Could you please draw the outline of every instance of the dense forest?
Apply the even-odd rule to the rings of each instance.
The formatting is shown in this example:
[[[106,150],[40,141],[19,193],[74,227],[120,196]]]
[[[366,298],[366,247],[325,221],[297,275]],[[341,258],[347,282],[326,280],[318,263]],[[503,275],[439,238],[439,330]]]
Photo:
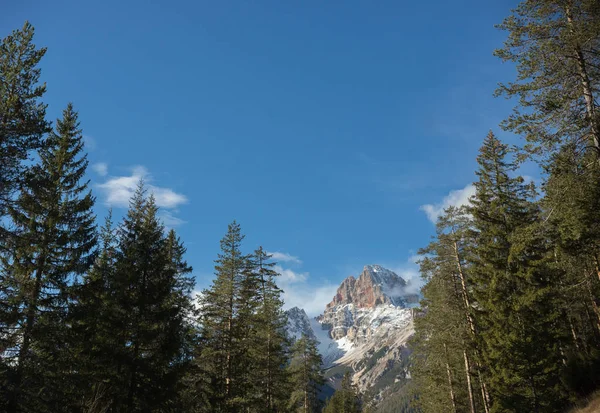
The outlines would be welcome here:
[[[600,294],[600,118],[597,103],[600,81],[600,4],[596,1],[523,1],[499,27],[508,32],[508,40],[495,54],[504,61],[513,62],[518,70],[516,81],[498,86],[497,94],[511,98],[517,103],[513,113],[501,126],[505,130],[522,136],[526,142],[518,148],[511,148],[490,132],[484,140],[477,159],[475,193],[468,206],[447,209],[437,222],[437,233],[430,245],[422,249],[421,272],[427,282],[423,290],[422,312],[415,322],[416,332],[413,342],[413,370],[420,412],[559,412],[600,385],[600,312],[598,307]],[[535,161],[540,166],[541,187],[519,176],[519,164],[525,161]]]
[[[183,241],[162,223],[152,191],[141,180],[124,217],[115,223],[111,214],[100,219],[93,212],[96,200],[86,177],[88,162],[77,110],[69,102],[56,122],[47,118],[40,64],[47,49],[34,44],[34,28],[28,22],[0,42],[0,412],[328,412],[480,412],[485,413],[562,412],[600,386],[600,119],[596,95],[600,92],[600,3],[595,0],[524,0],[500,26],[509,36],[496,56],[517,66],[516,81],[498,87],[497,94],[513,100],[517,106],[500,127],[524,138],[518,147],[509,146],[491,132],[484,138],[477,161],[475,193],[467,206],[448,208],[438,220],[436,236],[421,252],[421,273],[426,282],[411,344],[411,385],[373,407],[358,394],[349,375],[344,376],[339,390],[327,401],[321,400],[322,362],[314,338],[288,338],[281,291],[270,255],[261,247],[246,252],[240,224],[232,221],[220,243],[212,285],[193,298],[194,281]],[[541,178],[535,182],[518,175],[522,162],[537,164]]]

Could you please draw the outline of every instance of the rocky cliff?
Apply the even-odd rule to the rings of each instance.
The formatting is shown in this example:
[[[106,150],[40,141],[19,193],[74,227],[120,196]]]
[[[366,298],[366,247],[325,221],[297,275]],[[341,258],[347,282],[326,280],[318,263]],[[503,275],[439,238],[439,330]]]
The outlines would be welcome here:
[[[335,387],[336,383],[347,370],[352,373],[354,383],[363,391],[369,390],[376,398],[395,385],[402,385],[408,378],[407,362],[408,358],[407,341],[413,333],[413,316],[411,307],[418,302],[419,296],[411,292],[406,281],[393,272],[378,265],[367,265],[358,277],[350,276],[342,282],[331,302],[325,306],[324,313],[307,324],[300,309],[293,309],[288,312],[288,316],[294,319],[290,322],[294,331],[304,330],[304,334],[315,336],[320,342],[319,346],[331,385]]]

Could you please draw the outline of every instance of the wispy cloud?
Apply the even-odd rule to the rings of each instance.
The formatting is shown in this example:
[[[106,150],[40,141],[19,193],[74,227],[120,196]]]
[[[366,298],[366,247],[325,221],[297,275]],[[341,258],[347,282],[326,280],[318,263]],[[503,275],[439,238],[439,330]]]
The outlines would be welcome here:
[[[92,170],[97,174],[101,176],[106,176],[108,173],[108,166],[107,164],[103,162],[98,162],[100,163],[96,163],[91,166]]]
[[[88,151],[93,151],[96,149],[97,145],[96,140],[92,137],[88,135],[84,135],[83,138],[85,149]]]
[[[283,291],[284,309],[295,307],[303,308],[310,317],[317,316],[323,312],[327,303],[331,301],[337,290],[337,286],[328,282],[324,283],[318,283],[313,280],[308,272],[300,272],[278,265],[273,268],[281,274],[277,281],[278,285]],[[294,259],[287,262],[298,264],[302,262],[299,258],[288,254],[284,254]]]
[[[173,212],[169,211],[165,209],[162,209],[159,214],[160,218],[163,222],[164,225],[168,228],[173,228],[179,226],[180,226],[186,223],[186,221],[174,215]]]
[[[271,255],[273,260],[277,262],[292,263],[298,264],[302,264],[302,261],[297,257],[284,252],[266,252],[270,255]]]
[[[161,187],[150,184],[152,178],[145,167],[141,166],[134,166],[130,175],[122,176],[112,176],[105,182],[97,186],[105,194],[105,203],[107,206],[122,207],[127,207],[130,199],[134,193],[140,180],[144,180],[149,193],[154,195],[157,205],[160,207],[169,209],[177,207],[188,202],[187,198],[182,194],[176,192],[169,188]]]
[[[430,221],[436,223],[438,217],[442,215],[445,209],[451,206],[455,206],[457,207],[468,204],[470,199],[475,193],[475,188],[472,183],[461,189],[450,191],[443,199],[441,203],[421,205],[420,210],[424,211]]]
[[[173,215],[177,211],[177,207],[188,202],[187,196],[177,192],[170,188],[157,186],[152,184],[153,178],[144,166],[136,166],[131,169],[131,174],[123,176],[109,176],[105,182],[97,185],[100,191],[104,196],[104,204],[110,207],[121,207],[126,208],[138,185],[140,180],[144,180],[148,193],[153,195],[157,206],[161,208],[161,217],[167,227],[172,227],[183,224],[185,221]]]

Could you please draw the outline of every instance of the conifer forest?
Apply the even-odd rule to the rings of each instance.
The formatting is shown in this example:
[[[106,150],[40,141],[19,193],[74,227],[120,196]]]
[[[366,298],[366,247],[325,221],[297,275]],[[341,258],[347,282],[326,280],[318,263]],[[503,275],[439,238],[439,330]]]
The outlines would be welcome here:
[[[219,255],[214,257],[214,279],[198,294],[185,241],[163,221],[152,189],[141,179],[124,216],[96,216],[97,197],[87,175],[88,156],[77,105],[66,102],[58,120],[47,117],[46,88],[43,70],[46,48],[38,43],[33,25],[28,22],[3,35],[0,45],[0,412],[47,413],[204,412],[227,413],[367,413],[566,413],[600,389],[600,3],[596,0],[524,0],[498,24],[506,39],[494,53],[499,64],[510,63],[517,69],[511,82],[497,84],[496,97],[514,102],[514,109],[500,125],[490,124],[488,136],[481,136],[473,195],[467,205],[447,207],[439,217],[430,243],[419,250],[419,271],[424,282],[414,314],[414,332],[406,347],[410,355],[404,385],[380,397],[361,390],[348,371],[340,373],[333,392],[324,391],[330,381],[314,335],[290,336],[276,259],[261,246],[248,245],[238,222],[224,223]],[[539,170],[540,181],[522,175],[520,168],[527,163]],[[518,146],[501,141],[499,131],[519,136]]]

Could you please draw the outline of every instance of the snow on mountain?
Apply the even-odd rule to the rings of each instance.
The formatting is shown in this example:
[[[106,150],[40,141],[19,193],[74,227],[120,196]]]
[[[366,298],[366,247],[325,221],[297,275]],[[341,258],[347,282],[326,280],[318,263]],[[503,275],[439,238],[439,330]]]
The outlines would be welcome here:
[[[286,328],[289,336],[294,339],[298,339],[305,335],[314,339],[317,339],[311,325],[311,322],[304,309],[301,309],[297,307],[294,307],[286,311],[288,319]]]
[[[409,379],[407,342],[414,332],[412,307],[418,302],[419,296],[411,292],[407,282],[395,273],[378,265],[366,265],[358,277],[350,276],[342,282],[332,300],[326,307],[320,316],[310,319],[304,310],[297,307],[288,310],[288,331],[291,337],[298,338],[305,334],[318,340],[318,348],[323,358],[323,362],[331,387],[337,387],[344,371],[351,371],[354,384],[362,391],[370,390],[379,399],[386,392],[395,391]]]
[[[366,265],[358,278],[351,276],[343,281],[332,300],[319,317],[310,320],[304,311],[298,308],[288,310],[288,329],[291,336],[296,337],[307,334],[317,339],[325,367],[330,369],[333,382],[340,379],[338,371],[352,371],[354,383],[362,390],[372,389],[379,392],[391,383],[401,382],[408,377],[407,366],[408,351],[405,344],[414,332],[412,306],[418,302],[419,296],[409,292],[406,281],[393,272],[378,265]]]

